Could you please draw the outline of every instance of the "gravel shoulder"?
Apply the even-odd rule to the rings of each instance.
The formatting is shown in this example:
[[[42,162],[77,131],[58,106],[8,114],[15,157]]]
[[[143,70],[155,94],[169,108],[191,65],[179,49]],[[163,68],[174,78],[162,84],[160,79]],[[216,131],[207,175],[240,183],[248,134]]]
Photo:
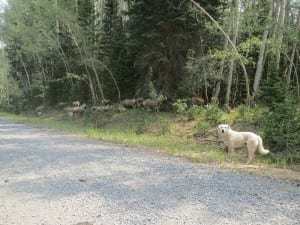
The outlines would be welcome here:
[[[99,141],[46,129],[41,129],[0,118],[0,225],[89,225],[114,224],[118,225],[151,224],[171,225],[176,224],[203,224],[208,225],[229,224],[234,225],[251,224],[291,224],[300,224],[300,187],[293,183],[277,179],[262,177],[241,172],[234,172],[209,166],[199,166],[186,161],[105,142]]]

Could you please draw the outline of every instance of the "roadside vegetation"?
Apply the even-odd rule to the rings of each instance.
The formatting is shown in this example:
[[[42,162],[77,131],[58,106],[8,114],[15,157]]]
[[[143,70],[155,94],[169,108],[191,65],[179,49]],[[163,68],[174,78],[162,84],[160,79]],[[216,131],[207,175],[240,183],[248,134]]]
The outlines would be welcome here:
[[[266,1],[248,0],[188,0],[184,1],[172,0],[167,1],[157,0],[85,0],[79,1],[37,0],[33,1],[11,0],[0,5],[0,106],[3,111],[18,114],[17,118],[65,130],[76,131],[95,138],[113,141],[131,146],[140,146],[180,157],[185,157],[197,162],[219,164],[246,163],[245,152],[241,151],[234,157],[228,156],[216,138],[217,123],[229,123],[234,129],[253,131],[262,136],[265,145],[273,153],[265,157],[257,157],[255,164],[270,165],[278,167],[298,167],[300,163],[300,101],[299,62],[300,2],[292,0],[270,0]]]
[[[261,135],[265,140],[265,134],[260,128],[261,124],[265,117],[267,108],[248,108],[244,106],[240,106],[230,113],[225,112],[217,107],[207,108],[200,106],[194,106],[179,113],[176,111],[178,104],[172,112],[148,112],[143,109],[131,109],[120,113],[111,111],[107,112],[94,112],[88,109],[82,116],[81,114],[70,116],[67,111],[59,109],[48,109],[42,116],[37,116],[36,112],[30,111],[24,112],[20,115],[2,112],[0,115],[22,122],[34,124],[40,127],[45,127],[78,134],[90,137],[95,139],[109,141],[125,145],[131,147],[138,147],[145,150],[166,154],[175,157],[185,158],[194,162],[229,168],[235,170],[241,170],[265,175],[298,180],[297,175],[287,171],[286,169],[291,169],[300,172],[299,164],[291,162],[288,157],[283,157],[281,153],[276,153],[271,148],[271,154],[264,156],[257,154],[254,161],[249,166],[247,163],[247,153],[245,148],[236,151],[236,155],[228,155],[225,147],[219,140],[217,134],[217,123],[230,123],[236,130],[253,131]]]

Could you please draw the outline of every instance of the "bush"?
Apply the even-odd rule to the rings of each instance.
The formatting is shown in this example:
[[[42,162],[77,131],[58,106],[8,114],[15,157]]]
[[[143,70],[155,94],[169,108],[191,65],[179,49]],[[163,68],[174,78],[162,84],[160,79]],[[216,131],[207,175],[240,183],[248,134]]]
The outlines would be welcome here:
[[[247,112],[248,110],[249,112],[249,107],[248,107],[244,105],[240,105],[239,107],[238,105],[237,111],[240,119],[241,117],[242,120],[245,119]]]
[[[268,111],[269,110],[265,107],[261,107],[263,106],[258,107],[250,108],[244,105],[239,105],[236,109],[237,114],[236,115],[236,119],[235,117],[236,122],[245,122],[248,124],[258,125],[258,127],[261,123],[262,117],[263,119]]]
[[[268,112],[263,119],[262,126],[264,131],[265,141],[269,147],[271,152],[280,153],[284,155],[288,162],[293,163],[300,163],[300,140],[299,136],[300,124],[300,119],[299,104],[297,104],[296,100],[292,98],[287,98],[285,102],[273,104],[272,108],[273,110]]]
[[[185,115],[186,113],[187,107],[188,107],[185,99],[178,99],[177,101],[172,104],[172,105],[177,113],[180,115]]]
[[[211,107],[206,109],[205,114],[205,116],[204,114],[206,120],[212,124],[210,125],[215,125],[219,123],[220,121],[221,115],[222,117],[222,112],[218,107],[214,106]]]
[[[204,108],[201,106],[194,105],[189,109],[187,110],[187,114],[189,119],[196,119],[197,116],[201,115],[202,111],[203,113]]]

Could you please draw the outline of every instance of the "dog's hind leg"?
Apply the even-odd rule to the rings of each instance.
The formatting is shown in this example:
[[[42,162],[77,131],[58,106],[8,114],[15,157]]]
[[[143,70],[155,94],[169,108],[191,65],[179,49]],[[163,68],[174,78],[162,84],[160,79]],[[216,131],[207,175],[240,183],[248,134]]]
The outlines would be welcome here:
[[[254,153],[248,150],[248,159],[247,164],[250,164],[254,158]]]
[[[247,145],[248,155],[248,159],[247,163],[249,164],[254,158],[254,155],[256,150],[258,146],[258,143],[257,142],[252,140],[248,140]]]

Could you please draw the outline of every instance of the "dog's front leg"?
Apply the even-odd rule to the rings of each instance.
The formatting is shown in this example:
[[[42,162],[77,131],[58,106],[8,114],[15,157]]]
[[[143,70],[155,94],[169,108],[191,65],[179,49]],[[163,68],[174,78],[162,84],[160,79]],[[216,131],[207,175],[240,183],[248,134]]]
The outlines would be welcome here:
[[[234,148],[229,146],[228,149],[229,154],[233,155],[234,153]]]

